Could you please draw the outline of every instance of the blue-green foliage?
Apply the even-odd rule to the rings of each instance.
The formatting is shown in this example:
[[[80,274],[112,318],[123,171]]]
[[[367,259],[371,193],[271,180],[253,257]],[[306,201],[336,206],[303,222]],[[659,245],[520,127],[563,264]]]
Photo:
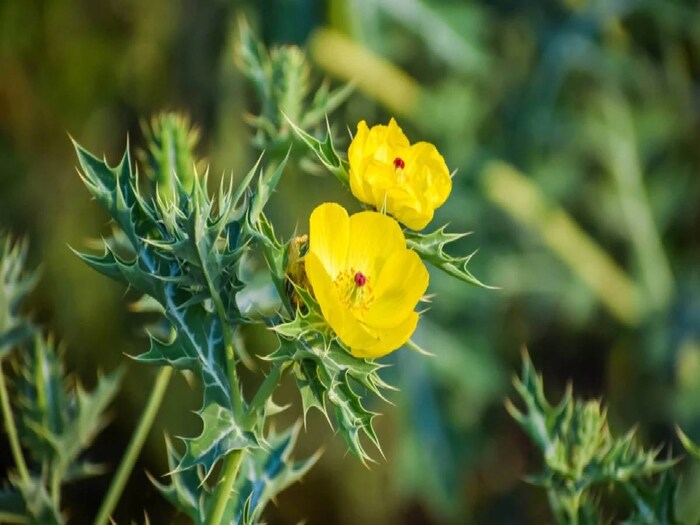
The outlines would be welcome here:
[[[16,345],[32,335],[34,329],[30,321],[20,313],[20,309],[29,292],[33,289],[37,279],[36,274],[25,273],[24,267],[27,251],[27,244],[14,242],[11,238],[0,233],[0,360],[6,356]]]
[[[265,506],[277,495],[291,484],[297,481],[311,468],[318,458],[318,454],[306,460],[297,462],[289,458],[296,442],[300,428],[298,424],[280,434],[269,434],[266,438],[266,446],[250,451],[244,456],[235,485],[224,514],[223,522],[239,525],[251,525],[259,522]],[[211,489],[205,484],[206,473],[200,468],[184,471],[176,470],[182,459],[168,440],[167,444],[169,465],[174,471],[170,477],[171,483],[166,485],[152,479],[165,498],[177,509],[192,519],[195,524],[204,524],[213,501]]]
[[[295,46],[276,47],[269,50],[257,39],[245,21],[241,20],[239,27],[239,39],[237,49],[237,58],[241,70],[251,83],[261,104],[261,111],[259,115],[250,117],[249,121],[256,131],[253,144],[273,155],[286,152],[292,144],[294,137],[292,130],[297,122],[305,130],[316,128],[323,122],[324,118],[344,102],[353,90],[347,85],[332,91],[325,81],[312,95],[311,68],[303,51]]]
[[[245,321],[235,301],[235,294],[243,287],[238,275],[238,266],[249,241],[242,234],[242,227],[247,218],[248,202],[259,200],[259,194],[245,194],[255,171],[251,171],[237,190],[222,185],[216,198],[209,198],[206,175],[194,179],[189,193],[177,178],[176,190],[171,196],[158,194],[154,178],[150,180],[150,191],[142,190],[128,150],[115,168],[76,145],[84,182],[95,198],[111,215],[118,229],[117,235],[105,241],[105,253],[101,256],[79,254],[83,259],[95,269],[158,301],[172,327],[172,337],[167,341],[151,336],[150,350],[136,357],[139,361],[194,372],[200,377],[203,387],[203,405],[199,413],[205,426],[199,437],[185,440],[186,450],[179,468],[203,465],[208,473],[220,458],[232,450],[257,446],[256,421],[251,422],[239,388],[235,367],[242,354],[233,355],[233,331]],[[183,155],[193,159],[193,153],[186,149]]]
[[[557,405],[551,406],[545,396],[542,378],[538,376],[528,356],[524,353],[522,375],[513,382],[527,410],[521,411],[509,401],[506,406],[512,416],[529,436],[543,456],[543,472],[529,477],[529,482],[547,489],[552,510],[559,523],[597,524],[604,522],[600,496],[595,490],[606,486],[618,488],[628,496],[632,514],[627,522],[641,524],[676,524],[675,501],[678,483],[671,468],[677,463],[675,459],[659,460],[660,448],[647,450],[638,444],[633,430],[620,437],[613,436],[608,427],[606,410],[599,401],[582,401],[574,399],[570,387]]]
[[[21,447],[29,453],[28,478],[11,472],[8,476],[9,485],[0,492],[0,522],[14,522],[38,524],[56,524],[65,522],[61,512],[61,487],[66,483],[101,473],[100,467],[84,460],[83,455],[105,424],[105,411],[118,391],[121,373],[117,372],[99,378],[95,389],[89,393],[78,384],[68,382],[60,358],[52,338],[44,338],[27,318],[19,312],[21,302],[33,288],[37,280],[36,274],[29,274],[24,267],[26,246],[13,245],[9,239],[0,239],[0,299],[0,319],[4,320],[0,331],[4,357],[14,350],[13,404],[12,408]],[[28,343],[33,333],[33,344]]]
[[[99,467],[80,460],[81,454],[95,438],[106,422],[104,414],[118,390],[121,374],[116,372],[106,376],[100,376],[96,388],[91,392],[85,391],[79,384],[72,388],[67,386],[63,367],[52,339],[44,339],[37,336],[32,347],[21,354],[15,379],[16,401],[19,417],[18,423],[21,441],[30,452],[35,462],[63,479],[70,480],[100,473]]]

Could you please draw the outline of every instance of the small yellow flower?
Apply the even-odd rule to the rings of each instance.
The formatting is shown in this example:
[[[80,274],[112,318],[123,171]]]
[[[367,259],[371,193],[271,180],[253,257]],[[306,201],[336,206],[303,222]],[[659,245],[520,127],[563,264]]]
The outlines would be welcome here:
[[[324,203],[314,210],[310,219],[309,251],[305,259],[306,272],[323,315],[340,340],[348,346],[356,357],[373,358],[382,356],[398,348],[408,341],[418,322],[418,314],[413,310],[427,288],[429,278],[427,270],[417,254],[406,248],[406,240],[398,223],[390,217],[374,211],[365,211],[349,216],[344,208],[334,203]]]
[[[393,117],[387,126],[377,125],[369,129],[365,121],[361,121],[358,125],[356,134],[349,148],[348,155],[350,166],[350,184],[353,195],[364,203],[372,205],[377,209],[385,211],[413,230],[421,230],[432,220],[435,209],[441,206],[450,194],[452,185],[449,171],[443,158],[432,143],[421,142],[411,145]]]

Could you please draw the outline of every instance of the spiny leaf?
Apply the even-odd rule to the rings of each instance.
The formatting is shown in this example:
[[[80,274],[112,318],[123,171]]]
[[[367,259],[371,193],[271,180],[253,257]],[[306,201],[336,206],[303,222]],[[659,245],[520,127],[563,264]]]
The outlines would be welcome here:
[[[137,175],[128,161],[123,161],[119,168],[112,168],[77,146],[86,185],[116,222],[118,229],[113,238],[106,240],[104,256],[80,255],[94,268],[125,283],[157,304],[170,325],[170,338],[162,328],[150,338],[150,349],[135,358],[143,362],[191,371],[201,379],[204,391],[202,412],[205,426],[201,436],[193,440],[180,468],[190,468],[201,464],[208,471],[234,446],[248,446],[252,443],[232,445],[232,433],[213,444],[206,441],[221,431],[221,420],[237,429],[243,429],[250,420],[255,427],[259,419],[247,417],[245,403],[240,394],[235,369],[236,359],[250,360],[242,347],[237,348],[235,357],[228,357],[227,350],[233,348],[236,327],[246,321],[238,307],[236,295],[244,286],[238,276],[240,260],[252,238],[244,226],[250,219],[247,213],[250,203],[254,201],[260,214],[281,173],[281,167],[270,176],[261,178],[256,191],[251,194],[248,187],[257,170],[257,165],[244,178],[240,187],[221,184],[218,195],[211,197],[207,190],[207,173],[200,175],[194,170],[189,193],[179,176],[172,180],[178,197],[173,199],[160,198],[152,187],[150,195],[139,186]],[[159,170],[171,168],[159,165],[168,155],[160,154],[151,157]],[[128,239],[130,250],[123,247],[122,237]],[[218,407],[219,412],[213,418],[212,407]],[[245,432],[259,432],[257,428],[246,428]],[[160,132],[166,133],[162,122]]]
[[[548,489],[554,514],[566,523],[575,515],[589,523],[599,523],[598,506],[590,489],[597,486],[615,485],[626,489],[638,511],[634,523],[657,523],[646,505],[655,500],[660,506],[657,510],[667,518],[674,516],[668,512],[668,498],[676,492],[670,479],[655,487],[647,485],[647,480],[656,473],[672,476],[671,469],[676,463],[675,459],[658,460],[660,449],[646,450],[638,444],[633,430],[620,437],[613,436],[608,427],[606,411],[598,400],[590,401],[573,400],[570,387],[557,406],[550,405],[545,397],[542,378],[538,376],[526,352],[524,352],[522,376],[513,382],[525,406],[523,412],[509,401],[505,404],[509,412],[536,444],[543,456],[543,472],[529,478],[531,482]]]
[[[326,137],[321,141],[288,119],[289,124],[296,135],[302,142],[315,156],[318,161],[327,169],[347,188],[349,188],[349,175],[346,161],[338,154],[333,143],[332,135],[329,122],[326,122]]]
[[[383,366],[372,361],[356,358],[348,353],[336,340],[326,339],[322,333],[304,330],[305,336],[280,339],[280,348],[268,357],[272,362],[292,362],[294,374],[301,397],[305,416],[312,407],[320,410],[331,423],[331,409],[339,431],[354,454],[364,462],[371,459],[361,443],[361,435],[365,435],[381,451],[372,423],[376,414],[366,409],[355,389],[359,386],[383,398],[382,390],[390,387],[378,376],[378,370]],[[288,331],[292,325],[288,324],[284,331]]]
[[[289,150],[287,154],[274,170],[270,169],[259,177],[257,186],[252,196],[248,213],[249,215],[249,222],[256,225],[263,210],[273,193],[280,179],[289,157]]]
[[[106,422],[104,414],[107,408],[117,393],[122,374],[120,369],[108,375],[99,377],[96,388],[90,392],[86,391],[78,384],[72,397],[71,402],[72,413],[71,417],[66,419],[64,430],[55,436],[54,441],[57,449],[59,462],[66,469],[75,462],[83,451],[91,444],[95,437],[103,428]]]
[[[199,141],[199,131],[191,125],[187,116],[175,113],[161,113],[153,118],[149,124],[142,122],[142,129],[148,145],[147,151],[142,153],[141,157],[146,165],[146,173],[157,188],[158,196],[165,200],[173,201],[179,197],[178,185],[187,193],[192,191],[196,176],[195,169],[196,163],[195,150]]]
[[[171,483],[166,485],[160,482],[149,474],[148,477],[165,498],[178,510],[199,523],[200,498],[208,494],[208,490],[200,473],[201,469],[192,469],[185,471],[176,469],[182,459],[166,435],[166,445]]]
[[[290,122],[298,122],[304,130],[309,130],[318,127],[326,116],[342,104],[352,92],[352,86],[344,86],[334,90],[330,90],[327,82],[323,82],[311,97],[310,67],[304,51],[295,46],[274,47],[268,51],[255,36],[246,22],[242,18],[239,24],[239,37],[236,56],[240,69],[253,85],[261,105],[261,114],[247,118],[249,122],[256,130],[254,144],[276,156],[289,149],[292,137]]]
[[[219,459],[234,450],[238,450],[260,446],[254,434],[239,427],[237,422],[234,418],[231,410],[214,403],[208,403],[198,413],[203,425],[203,430],[198,437],[190,439],[183,439],[186,450],[178,465],[176,470],[186,470],[198,465],[204,468],[205,478],[207,477]]]
[[[17,396],[16,402],[21,416],[19,423],[20,439],[38,463],[53,461],[59,453],[55,448],[57,437],[63,433],[72,410],[64,381],[64,371],[52,338],[46,339],[36,336],[33,347],[24,352],[17,367],[17,377],[15,381]]]
[[[421,233],[410,231],[406,231],[407,246],[418,254],[422,259],[451,276],[470,284],[486,288],[494,288],[484,284],[471,274],[467,267],[475,252],[467,256],[455,257],[445,252],[445,246],[469,234],[467,233],[449,233],[445,231],[448,226],[444,226],[430,233]]]
[[[43,483],[40,477],[31,477],[26,482],[10,476],[11,483],[17,488],[21,495],[24,502],[25,515],[31,525],[61,525],[65,522],[59,510],[54,504]]]
[[[286,273],[287,267],[287,247],[277,240],[272,224],[264,213],[260,213],[255,223],[248,222],[246,225],[247,234],[256,241],[261,248],[271,276],[273,284],[280,298],[288,313],[292,314],[294,310],[289,300],[286,290],[287,277]]]
[[[631,517],[624,522],[625,525],[680,525],[676,512],[676,502],[678,494],[679,482],[672,472],[667,471],[660,474],[654,482],[647,482],[643,480],[638,480],[625,485],[629,496],[635,504],[636,510]]]
[[[66,385],[65,373],[53,340],[37,336],[32,347],[26,349],[16,364],[17,376],[15,382],[17,393],[15,400],[16,410],[19,416],[18,427],[21,442],[30,452],[34,461],[44,468],[50,468],[58,479],[64,482],[95,475],[100,472],[100,467],[79,460],[80,456],[91,444],[105,423],[105,411],[118,391],[121,375],[119,370],[107,376],[99,376],[96,388],[90,392],[85,391],[80,385],[70,388]]]
[[[267,440],[269,444],[268,448],[256,450],[244,457],[239,477],[234,488],[235,498],[232,498],[224,518],[226,522],[242,525],[250,525],[258,523],[267,504],[290,485],[303,477],[316,462],[321,454],[317,454],[303,461],[294,461],[290,459],[291,453],[295,445],[301,426],[297,424],[279,435],[275,434],[268,435]]]
[[[11,238],[0,233],[0,361],[15,347],[31,336],[35,330],[34,326],[23,316],[19,314],[22,305],[38,280],[38,275],[26,272],[25,265],[28,244],[13,242]]]
[[[258,523],[266,505],[278,494],[305,474],[318,459],[319,453],[303,461],[293,461],[290,457],[298,436],[300,425],[296,425],[281,434],[269,433],[265,439],[265,446],[246,450],[234,488],[230,495],[222,522],[240,525]],[[192,519],[196,525],[205,523],[213,502],[213,494],[205,482],[207,474],[204,468],[184,470],[177,469],[184,459],[177,453],[167,440],[168,460],[171,469],[170,484],[166,485],[151,478],[151,480],[166,499],[178,509]]]

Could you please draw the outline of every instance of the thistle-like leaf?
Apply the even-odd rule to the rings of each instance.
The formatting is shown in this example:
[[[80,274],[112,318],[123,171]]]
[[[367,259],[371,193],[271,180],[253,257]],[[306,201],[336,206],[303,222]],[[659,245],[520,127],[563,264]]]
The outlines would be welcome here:
[[[259,521],[266,505],[291,484],[299,480],[317,461],[319,453],[303,461],[294,461],[290,457],[298,436],[300,425],[296,425],[281,434],[268,434],[265,440],[266,446],[248,450],[243,457],[236,483],[231,493],[223,517],[223,522],[239,525],[250,525]],[[169,484],[164,484],[151,478],[152,481],[165,498],[179,510],[192,519],[195,524],[204,524],[213,503],[213,493],[205,482],[206,478],[205,469],[199,468],[182,471],[176,467],[182,463],[183,459],[167,441],[168,461],[172,471]]]
[[[566,522],[576,515],[582,523],[582,513],[591,515],[590,523],[598,523],[598,505],[591,489],[597,487],[615,485],[626,490],[637,510],[633,523],[674,523],[674,513],[669,507],[676,492],[671,468],[677,463],[674,459],[658,460],[660,449],[647,450],[638,444],[633,430],[620,437],[613,436],[608,427],[606,411],[598,401],[573,400],[570,387],[557,406],[550,405],[545,397],[542,378],[537,375],[528,355],[524,352],[522,376],[513,382],[526,408],[523,412],[508,400],[505,407],[538,447],[543,457],[543,472],[529,478],[532,483],[545,487],[549,492],[553,512]],[[649,485],[650,477],[662,473],[657,485]],[[663,521],[656,521],[649,516],[658,516]]]
[[[248,432],[261,430],[246,427],[246,423],[257,424],[258,418],[248,418],[245,403],[241,396],[235,367],[237,359],[250,360],[240,346],[232,357],[236,327],[245,322],[236,301],[236,294],[244,287],[239,277],[240,260],[252,238],[246,225],[250,221],[249,204],[256,203],[256,213],[260,213],[281,174],[282,167],[268,176],[261,176],[255,191],[249,191],[249,186],[257,171],[257,165],[246,175],[238,188],[222,183],[217,195],[211,198],[207,190],[207,176],[194,172],[189,193],[178,173],[172,181],[178,196],[173,199],[161,198],[154,188],[142,190],[127,151],[119,167],[113,168],[76,145],[86,186],[113,218],[118,228],[113,238],[106,240],[102,256],[79,254],[93,268],[128,285],[133,289],[149,297],[151,308],[156,303],[171,327],[170,337],[166,338],[162,329],[151,337],[150,349],[135,358],[143,362],[191,371],[201,379],[204,392],[201,414],[205,426],[200,436],[189,441],[181,468],[204,467],[208,473],[220,458],[234,448],[251,446],[255,440],[248,439]],[[165,156],[162,144],[156,144],[158,154],[151,156],[156,171],[170,168],[159,165]],[[234,429],[225,436],[219,436],[224,425]],[[124,247],[124,242],[114,242],[120,238],[126,239],[130,246]],[[238,439],[236,432],[246,436],[245,440]]]
[[[87,392],[79,383],[69,397],[69,405],[71,412],[66,419],[63,431],[55,436],[53,440],[57,449],[59,463],[62,469],[68,472],[70,467],[78,460],[82,452],[89,447],[96,436],[106,425],[105,411],[114,398],[118,391],[122,374],[120,369],[108,375],[99,377],[97,385],[92,391]]]
[[[446,225],[430,233],[421,233],[410,231],[406,231],[407,246],[414,251],[425,261],[451,276],[470,284],[486,288],[493,288],[486,285],[473,276],[467,267],[475,252],[465,256],[455,257],[448,254],[444,249],[447,245],[465,237],[469,233],[446,233]]]
[[[195,156],[195,150],[199,141],[199,131],[190,124],[189,118],[185,115],[174,113],[163,113],[154,117],[149,124],[143,122],[142,127],[147,143],[147,151],[143,152],[141,156],[146,167],[146,173],[157,189],[158,196],[165,200],[173,200],[179,197],[179,187],[189,194],[192,190],[196,176],[195,172],[197,160]]]
[[[52,339],[46,339],[36,336],[33,347],[24,352],[18,362],[15,384],[17,395],[16,402],[20,418],[18,422],[21,440],[38,464],[53,462],[60,452],[55,448],[58,437],[64,432],[72,411],[71,400],[66,391],[63,367]]]
[[[349,177],[347,163],[339,154],[336,150],[333,141],[330,125],[326,120],[325,138],[320,140],[300,127],[290,119],[288,119],[289,124],[296,135],[302,142],[313,154],[319,162],[339,180],[345,187],[349,189]]]
[[[290,457],[295,445],[301,426],[297,424],[280,434],[273,434],[266,436],[270,447],[256,450],[244,457],[239,477],[233,490],[236,496],[228,507],[224,517],[225,522],[241,525],[251,525],[259,523],[264,510],[268,503],[289,486],[303,477],[318,460],[320,452],[305,460],[299,461],[293,461]]]
[[[185,453],[182,457],[177,467],[178,470],[186,470],[199,465],[203,466],[205,478],[209,475],[219,458],[226,456],[230,451],[251,448],[260,446],[255,434],[240,427],[231,410],[214,403],[208,403],[197,413],[202,421],[203,430],[199,436],[191,439],[184,439],[185,445]]]
[[[178,470],[178,466],[181,462],[182,458],[177,452],[170,440],[166,436],[166,444],[169,468],[171,473],[169,477],[171,482],[167,484],[162,483],[149,474],[150,480],[167,500],[179,511],[192,518],[198,523],[202,497],[206,497],[209,493],[201,469]]]
[[[24,316],[20,315],[20,310],[27,296],[35,286],[37,279],[37,274],[27,272],[24,266],[27,253],[27,243],[13,242],[11,238],[0,233],[0,361],[16,346],[32,336],[35,330],[33,326]]]
[[[352,92],[352,86],[344,86],[334,90],[330,90],[327,82],[323,82],[311,97],[312,85],[310,78],[310,66],[304,52],[296,46],[275,47],[269,50],[257,39],[246,22],[242,18],[239,24],[239,39],[237,47],[237,61],[241,70],[251,83],[260,101],[262,111],[259,115],[249,117],[249,123],[257,130],[253,141],[256,146],[267,151],[276,157],[282,155],[292,143],[291,123],[296,122],[305,130],[312,130],[322,124],[324,118],[342,104]]]
[[[356,389],[366,390],[383,399],[382,390],[390,388],[379,376],[378,372],[383,366],[370,360],[355,358],[334,339],[327,339],[325,334],[308,328],[294,321],[281,326],[280,348],[268,357],[275,362],[291,362],[293,373],[300,393],[305,417],[310,409],[315,408],[321,411],[331,423],[332,414],[340,432],[349,447],[356,456],[364,461],[371,459],[360,441],[363,434],[381,451],[378,439],[373,427],[373,419],[378,415],[365,407]]]
[[[18,490],[24,502],[24,520],[19,523],[28,523],[32,525],[61,525],[66,522],[50,496],[40,477],[31,477],[26,482],[15,478],[11,476],[10,481]]]
[[[679,482],[672,472],[667,471],[660,474],[654,482],[639,480],[626,484],[627,492],[634,503],[636,510],[623,524],[627,525],[680,525],[676,511],[676,503],[679,486]]]
[[[81,461],[80,456],[91,444],[106,422],[105,411],[118,391],[121,375],[119,370],[109,375],[99,377],[96,388],[90,392],[85,391],[79,384],[74,387],[68,387],[61,361],[52,339],[47,339],[37,336],[33,346],[26,349],[17,363],[15,408],[18,415],[18,428],[21,442],[30,452],[33,460],[44,468],[52,470],[59,481],[67,482],[101,473],[99,466]]]

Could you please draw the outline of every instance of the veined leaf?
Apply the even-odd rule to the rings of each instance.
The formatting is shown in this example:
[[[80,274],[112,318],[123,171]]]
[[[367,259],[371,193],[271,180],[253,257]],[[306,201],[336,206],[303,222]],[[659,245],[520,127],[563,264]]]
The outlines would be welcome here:
[[[234,418],[231,410],[214,403],[210,403],[197,413],[203,422],[203,431],[198,437],[190,439],[184,439],[186,450],[178,465],[176,470],[186,470],[198,465],[203,466],[205,480],[220,457],[227,456],[231,451],[250,448],[259,446],[256,436],[251,432],[240,427]]]
[[[163,338],[163,330],[151,337],[150,349],[135,358],[143,362],[194,372],[201,380],[204,392],[202,414],[205,427],[201,436],[190,441],[181,468],[191,468],[199,464],[208,471],[233,447],[253,446],[256,441],[249,436],[256,428],[245,428],[246,441],[236,440],[233,429],[225,436],[219,436],[223,425],[243,431],[246,422],[257,424],[258,420],[247,416],[245,403],[241,396],[235,367],[238,359],[249,359],[243,348],[237,348],[233,357],[235,327],[246,321],[234,298],[244,285],[238,277],[240,260],[252,239],[245,225],[250,219],[246,212],[254,201],[260,214],[281,173],[282,166],[269,177],[261,177],[256,191],[249,195],[248,187],[257,170],[257,165],[247,174],[239,188],[222,184],[217,196],[211,198],[207,191],[207,175],[199,176],[194,170],[189,193],[179,175],[172,180],[178,197],[171,199],[161,198],[153,187],[150,195],[142,193],[127,153],[118,168],[111,168],[77,146],[86,185],[113,218],[119,228],[114,238],[125,237],[131,244],[131,250],[124,250],[123,242],[105,241],[105,254],[101,256],[79,254],[86,262],[102,273],[119,280],[157,303],[172,328],[171,338]],[[158,152],[150,157],[155,164],[164,159],[166,144],[151,144]],[[165,122],[161,122],[160,132],[168,134]],[[158,165],[158,169],[171,169]]]
[[[371,459],[361,443],[361,436],[365,435],[381,451],[372,423],[377,414],[366,409],[355,388],[365,389],[383,399],[382,390],[392,388],[379,377],[378,371],[384,366],[375,362],[353,357],[336,340],[326,339],[321,333],[303,330],[304,336],[280,339],[280,348],[268,357],[274,362],[292,362],[294,375],[300,392],[305,416],[311,408],[319,409],[331,423],[331,409],[339,431],[354,454],[363,461]],[[293,323],[288,323],[282,331],[288,332]]]
[[[251,525],[259,523],[266,505],[290,485],[305,475],[320,457],[319,453],[303,461],[293,461],[290,457],[302,425],[297,424],[281,434],[272,434],[267,436],[269,447],[258,449],[245,456],[242,463],[239,477],[234,488],[235,497],[227,509],[224,521],[238,525]]]
[[[150,480],[167,500],[178,510],[193,519],[197,523],[201,523],[200,515],[201,499],[209,494],[200,468],[183,471],[177,468],[181,461],[181,457],[174,448],[170,440],[166,436],[166,444],[168,459],[168,464],[171,475],[169,475],[171,482],[167,485],[160,482],[149,474]]]
[[[235,486],[231,492],[222,522],[240,525],[258,523],[266,505],[278,494],[305,474],[318,459],[319,453],[303,461],[294,461],[290,457],[300,430],[300,425],[296,425],[281,434],[267,434],[264,447],[248,449],[244,454]],[[213,493],[205,482],[207,474],[204,468],[195,468],[182,471],[178,467],[184,460],[167,441],[169,467],[171,467],[170,484],[166,485],[151,478],[152,482],[169,502],[199,525],[204,524],[213,503]]]
[[[326,121],[326,137],[321,141],[300,127],[290,120],[288,120],[291,127],[297,136],[315,156],[317,160],[337,178],[345,187],[349,189],[349,175],[346,161],[337,153],[334,145],[330,128],[330,124]]]
[[[432,232],[427,234],[410,231],[405,232],[408,247],[413,250],[425,261],[451,276],[470,284],[486,288],[493,288],[484,284],[471,274],[467,267],[475,252],[466,256],[455,257],[445,253],[445,247],[449,244],[468,235],[468,233],[446,233],[446,225]]]

